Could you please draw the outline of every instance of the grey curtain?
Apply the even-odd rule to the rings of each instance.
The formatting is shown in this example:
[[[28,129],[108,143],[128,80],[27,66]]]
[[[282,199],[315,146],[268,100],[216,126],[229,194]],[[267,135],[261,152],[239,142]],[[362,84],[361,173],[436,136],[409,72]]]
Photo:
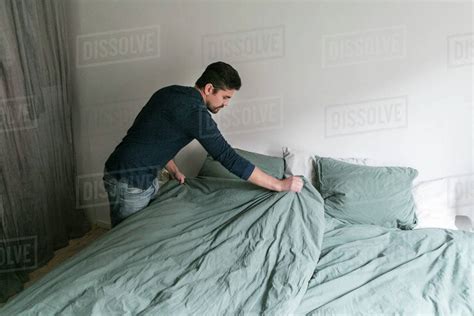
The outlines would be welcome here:
[[[22,283],[27,280],[28,272],[46,263],[53,255],[54,250],[67,245],[69,239],[83,235],[91,228],[83,212],[75,209],[75,163],[72,133],[67,29],[63,0],[0,0],[0,207],[0,303],[23,288]]]

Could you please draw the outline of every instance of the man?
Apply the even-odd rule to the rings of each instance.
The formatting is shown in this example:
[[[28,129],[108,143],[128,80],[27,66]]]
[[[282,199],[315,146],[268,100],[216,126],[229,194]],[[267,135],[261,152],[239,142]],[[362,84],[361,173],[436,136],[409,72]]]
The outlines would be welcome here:
[[[156,91],[138,115],[122,141],[115,149],[106,162],[104,172],[104,184],[109,196],[112,227],[115,226],[127,217],[146,207],[158,191],[157,172],[164,166],[174,178],[183,184],[186,178],[172,160],[178,151],[194,139],[198,140],[211,156],[234,174],[259,186],[276,191],[288,191],[299,192],[304,184],[300,178],[295,177],[279,180],[265,173],[248,161],[237,154],[222,136],[209,112],[215,114],[228,105],[231,98],[241,86],[241,81],[237,71],[226,63],[217,62],[209,65],[193,87],[169,86]]]

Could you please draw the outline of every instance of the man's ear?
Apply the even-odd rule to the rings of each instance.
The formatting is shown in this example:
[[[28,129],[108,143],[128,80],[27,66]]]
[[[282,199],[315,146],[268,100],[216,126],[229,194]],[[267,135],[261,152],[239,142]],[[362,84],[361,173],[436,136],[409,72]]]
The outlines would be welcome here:
[[[207,83],[204,88],[204,94],[206,95],[210,95],[212,93],[213,89],[213,85],[211,83]]]

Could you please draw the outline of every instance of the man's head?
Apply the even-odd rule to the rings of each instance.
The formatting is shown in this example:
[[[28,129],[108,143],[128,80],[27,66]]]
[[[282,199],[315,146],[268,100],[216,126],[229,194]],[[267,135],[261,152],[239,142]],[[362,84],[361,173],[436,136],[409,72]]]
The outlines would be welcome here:
[[[217,113],[220,109],[229,104],[230,99],[236,91],[240,89],[241,85],[241,80],[237,71],[231,66],[223,62],[216,62],[207,66],[204,72],[196,82],[195,86],[200,92],[208,109],[213,113]]]

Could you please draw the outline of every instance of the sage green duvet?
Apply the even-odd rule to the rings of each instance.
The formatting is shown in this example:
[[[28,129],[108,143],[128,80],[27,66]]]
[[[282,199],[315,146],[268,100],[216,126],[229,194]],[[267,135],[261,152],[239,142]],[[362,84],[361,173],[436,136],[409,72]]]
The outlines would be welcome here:
[[[323,247],[318,264],[302,301],[295,314],[323,315],[474,315],[474,234],[468,232],[439,229],[398,230],[369,225],[345,225],[332,218],[326,217],[326,232],[323,238]]]
[[[324,214],[323,200],[315,188],[306,182],[301,193],[271,192],[240,180],[209,178],[187,179],[183,186],[171,181],[161,188],[159,196],[150,206],[127,220],[24,291],[0,310],[1,315],[237,315],[282,315],[311,313],[325,315],[378,314],[407,314],[422,313],[446,315],[472,315],[473,296],[472,281],[473,251],[473,234],[442,230],[403,231],[367,225],[344,225]]]

